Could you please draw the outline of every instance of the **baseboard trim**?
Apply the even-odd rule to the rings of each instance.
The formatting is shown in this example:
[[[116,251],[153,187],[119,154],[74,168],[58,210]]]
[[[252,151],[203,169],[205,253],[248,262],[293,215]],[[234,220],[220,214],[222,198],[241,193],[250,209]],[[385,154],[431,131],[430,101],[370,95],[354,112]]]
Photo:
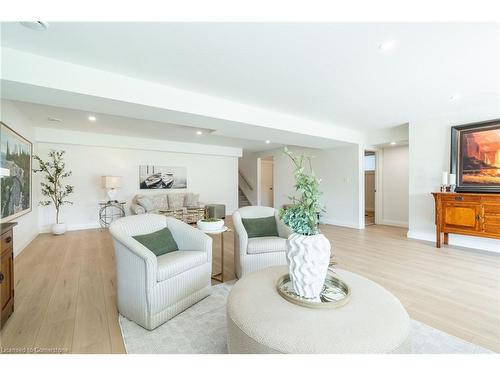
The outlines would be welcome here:
[[[389,220],[383,219],[385,220],[381,220],[380,224],[383,225],[394,226],[408,228],[408,222],[402,221],[393,220]]]
[[[320,221],[321,224],[326,224],[338,226],[351,228],[356,229],[364,229],[358,223],[352,222],[348,222],[336,220],[334,219],[322,218]]]
[[[17,252],[15,249],[13,253],[14,258],[18,256],[33,240],[37,237],[39,233],[35,233],[37,234],[32,235],[28,240],[24,242],[18,247]],[[17,237],[16,240],[17,242]]]
[[[492,253],[500,253],[500,241],[493,239],[459,235],[449,234],[449,245],[471,249],[484,251]],[[436,240],[435,233],[428,232],[424,231],[418,231],[410,230],[406,233],[408,238],[430,242],[435,242]]]
[[[76,224],[68,225],[67,227],[67,231],[73,231],[89,229],[94,229],[101,228],[99,223],[97,222],[90,222],[92,223],[80,224]],[[51,231],[51,225],[45,225],[40,229],[40,233],[50,233]]]

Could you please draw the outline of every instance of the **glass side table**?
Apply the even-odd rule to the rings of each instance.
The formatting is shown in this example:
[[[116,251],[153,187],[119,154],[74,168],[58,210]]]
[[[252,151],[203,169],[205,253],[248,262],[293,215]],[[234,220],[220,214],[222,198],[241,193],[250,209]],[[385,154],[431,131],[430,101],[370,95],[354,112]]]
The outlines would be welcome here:
[[[126,202],[118,201],[109,201],[105,202],[99,202],[100,207],[99,214],[99,221],[101,228],[108,228],[111,223],[115,220],[122,217],[126,216],[125,214],[125,210],[124,206]]]

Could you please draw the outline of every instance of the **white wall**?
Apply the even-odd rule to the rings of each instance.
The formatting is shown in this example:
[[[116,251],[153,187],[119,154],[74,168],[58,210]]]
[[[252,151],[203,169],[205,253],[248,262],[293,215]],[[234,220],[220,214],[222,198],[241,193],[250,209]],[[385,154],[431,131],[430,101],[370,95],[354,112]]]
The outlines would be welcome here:
[[[42,142],[38,144],[38,152],[43,158],[51,149],[66,150],[65,160],[67,168],[73,171],[73,175],[68,179],[68,183],[75,186],[75,192],[71,197],[73,205],[64,206],[62,213],[62,219],[70,229],[80,229],[98,227],[98,202],[106,199],[106,193],[101,186],[101,175],[115,175],[122,176],[122,187],[119,191],[118,198],[127,202],[127,211],[132,198],[136,194],[153,194],[159,191],[139,190],[139,165],[183,166],[187,168],[188,189],[176,190],[180,192],[192,192],[200,194],[200,201],[207,203],[221,203],[226,205],[227,214],[231,214],[237,207],[238,196],[237,191],[237,157],[229,156],[208,155],[142,150],[126,148],[109,147]],[[40,229],[46,232],[54,221],[54,208],[40,207]]]
[[[38,234],[37,196],[37,179],[32,175],[32,211],[13,220],[13,222],[17,222],[18,224],[14,229],[14,256],[18,255]],[[33,143],[34,143],[34,129],[32,123],[20,113],[12,102],[3,100],[1,102],[1,120],[12,129]],[[33,146],[33,152],[37,152],[35,143]]]
[[[350,145],[327,150],[321,151],[313,161],[316,174],[322,179],[323,200],[326,211],[323,218],[323,222],[330,224],[358,228],[364,228],[364,186],[363,153],[360,145]]]
[[[301,153],[313,156],[313,166],[316,174],[321,180],[322,199],[326,212],[321,221],[331,224],[359,228],[364,226],[364,215],[363,210],[364,195],[362,159],[362,153],[359,145],[350,145],[327,150],[318,150],[294,147],[289,148],[292,152]],[[274,207],[279,208],[284,204],[290,203],[289,196],[295,194],[294,187],[293,166],[288,156],[284,155],[281,148],[274,150],[258,153],[244,153],[240,160],[239,168],[252,185],[257,186],[257,160],[259,157],[274,156]],[[247,197],[256,198],[256,192]]]
[[[452,117],[418,121],[410,123],[409,152],[409,228],[408,237],[422,240],[435,241],[434,206],[434,202],[431,192],[439,191],[442,171],[449,171],[450,163],[450,140],[451,126],[466,122],[478,121],[496,118],[493,116],[471,118],[467,121],[462,120],[458,121]],[[500,240],[449,234],[449,244],[491,251],[500,252]]]
[[[409,185],[408,187],[409,173],[408,169],[409,165],[409,155],[408,146],[395,146],[380,149],[377,154],[379,159],[378,163],[379,171],[379,175],[381,178],[381,185],[378,190],[381,194],[379,205],[377,205],[378,212],[377,216],[379,224],[408,227]]]

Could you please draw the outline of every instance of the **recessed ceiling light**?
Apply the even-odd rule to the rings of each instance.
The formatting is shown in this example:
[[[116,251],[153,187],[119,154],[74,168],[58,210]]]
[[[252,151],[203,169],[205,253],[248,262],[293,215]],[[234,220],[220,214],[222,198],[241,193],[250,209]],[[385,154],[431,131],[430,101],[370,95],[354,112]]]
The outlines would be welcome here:
[[[266,140],[265,142],[266,144],[270,144],[270,140]]]
[[[459,94],[453,94],[455,95],[451,95],[449,98],[450,101],[456,101],[462,98],[463,97]]]
[[[204,133],[200,130],[199,130],[197,131],[196,132],[197,135],[201,135]]]
[[[385,41],[379,45],[379,49],[383,51],[386,51],[391,49],[394,48],[394,44],[395,45],[394,41]]]
[[[89,115],[88,118],[89,121],[94,122],[98,119],[94,116],[92,115]]]
[[[396,143],[397,142],[394,141],[390,142],[390,145],[396,145]]]
[[[24,26],[33,30],[39,31],[43,31],[47,29],[49,27],[49,23],[44,21],[26,21],[24,22],[20,22],[20,24]]]

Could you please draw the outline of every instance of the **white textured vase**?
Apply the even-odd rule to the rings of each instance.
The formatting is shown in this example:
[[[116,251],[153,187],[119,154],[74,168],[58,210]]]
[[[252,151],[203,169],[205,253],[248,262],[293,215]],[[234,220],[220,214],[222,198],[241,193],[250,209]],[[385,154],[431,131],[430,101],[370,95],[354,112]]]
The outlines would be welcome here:
[[[53,224],[51,229],[53,234],[56,235],[61,235],[65,233],[67,229],[67,228],[66,224],[62,223],[58,223],[60,224]]]
[[[331,254],[331,245],[327,238],[321,234],[310,236],[306,236],[294,233],[287,238],[287,252],[286,254],[289,267],[289,272],[293,287],[297,295],[305,298],[312,299],[318,298],[322,290],[327,272]]]

